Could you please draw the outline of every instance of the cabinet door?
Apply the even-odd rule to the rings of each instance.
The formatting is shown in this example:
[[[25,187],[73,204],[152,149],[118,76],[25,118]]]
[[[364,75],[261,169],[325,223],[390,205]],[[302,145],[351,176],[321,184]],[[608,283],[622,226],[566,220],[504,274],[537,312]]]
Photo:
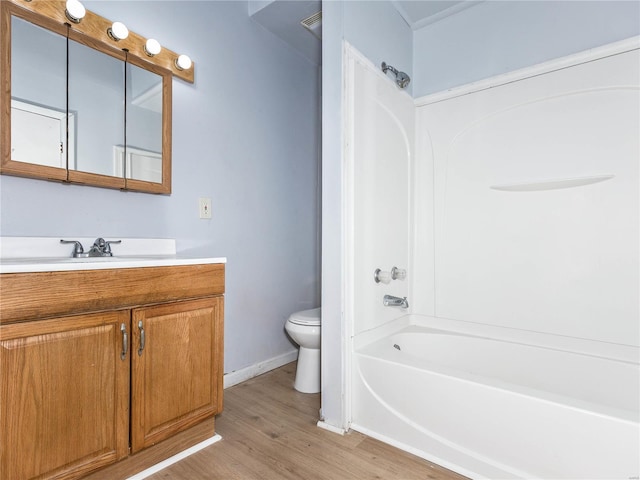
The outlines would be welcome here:
[[[222,407],[222,380],[223,296],[135,309],[132,318],[132,385],[131,446],[133,452],[154,444],[221,411]]]
[[[121,360],[123,336],[120,327],[124,324],[129,331],[130,315],[128,311],[115,312],[28,322],[0,326],[0,363],[1,379],[0,402],[0,478],[16,480],[39,478],[71,479],[116,461],[128,454],[129,379],[130,363],[128,354]]]

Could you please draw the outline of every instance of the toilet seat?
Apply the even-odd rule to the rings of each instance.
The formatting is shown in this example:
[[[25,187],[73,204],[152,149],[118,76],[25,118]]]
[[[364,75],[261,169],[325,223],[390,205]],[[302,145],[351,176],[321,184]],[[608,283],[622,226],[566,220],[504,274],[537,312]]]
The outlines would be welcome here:
[[[308,326],[321,326],[321,317],[320,319],[321,309],[319,308],[312,309],[296,312],[290,316],[288,321],[295,324],[299,325]]]

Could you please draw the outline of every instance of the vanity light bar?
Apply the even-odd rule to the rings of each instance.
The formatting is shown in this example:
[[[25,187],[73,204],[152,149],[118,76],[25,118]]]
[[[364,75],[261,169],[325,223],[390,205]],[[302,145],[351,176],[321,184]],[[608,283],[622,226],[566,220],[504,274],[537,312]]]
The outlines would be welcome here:
[[[79,0],[72,0],[62,1],[0,0],[6,1],[61,24],[70,24],[70,30],[77,32],[94,39],[109,47],[113,47],[127,51],[129,56],[133,56],[169,71],[175,76],[190,83],[194,82],[195,65],[187,55],[181,55],[162,47],[156,39],[148,39],[128,30],[126,26],[120,22],[112,22],[86,9]]]

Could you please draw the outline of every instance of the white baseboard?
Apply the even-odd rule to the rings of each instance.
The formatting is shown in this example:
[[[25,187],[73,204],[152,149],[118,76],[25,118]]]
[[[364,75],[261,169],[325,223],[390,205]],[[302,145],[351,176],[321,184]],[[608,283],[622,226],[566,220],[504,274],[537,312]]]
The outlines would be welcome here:
[[[337,434],[341,435],[345,435],[346,431],[345,429],[331,425],[323,421],[318,421],[317,424],[318,427]]]
[[[127,480],[142,480],[183,459],[217,442],[223,438],[217,434],[212,437],[189,448],[169,458],[164,460],[153,466],[128,478]]]
[[[225,389],[238,384],[296,360],[299,351],[295,349],[291,351],[247,367],[228,373],[224,374],[224,387]]]

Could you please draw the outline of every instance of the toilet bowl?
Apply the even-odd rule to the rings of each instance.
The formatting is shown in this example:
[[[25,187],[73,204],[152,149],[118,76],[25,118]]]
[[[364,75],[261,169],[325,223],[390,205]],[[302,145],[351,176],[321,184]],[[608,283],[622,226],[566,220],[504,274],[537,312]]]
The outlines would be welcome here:
[[[285,325],[285,329],[292,340],[296,342],[299,346],[299,350],[294,387],[297,391],[304,393],[318,393],[320,390],[320,330],[321,324],[320,320],[321,312],[320,308],[313,309],[296,312],[290,316]]]

